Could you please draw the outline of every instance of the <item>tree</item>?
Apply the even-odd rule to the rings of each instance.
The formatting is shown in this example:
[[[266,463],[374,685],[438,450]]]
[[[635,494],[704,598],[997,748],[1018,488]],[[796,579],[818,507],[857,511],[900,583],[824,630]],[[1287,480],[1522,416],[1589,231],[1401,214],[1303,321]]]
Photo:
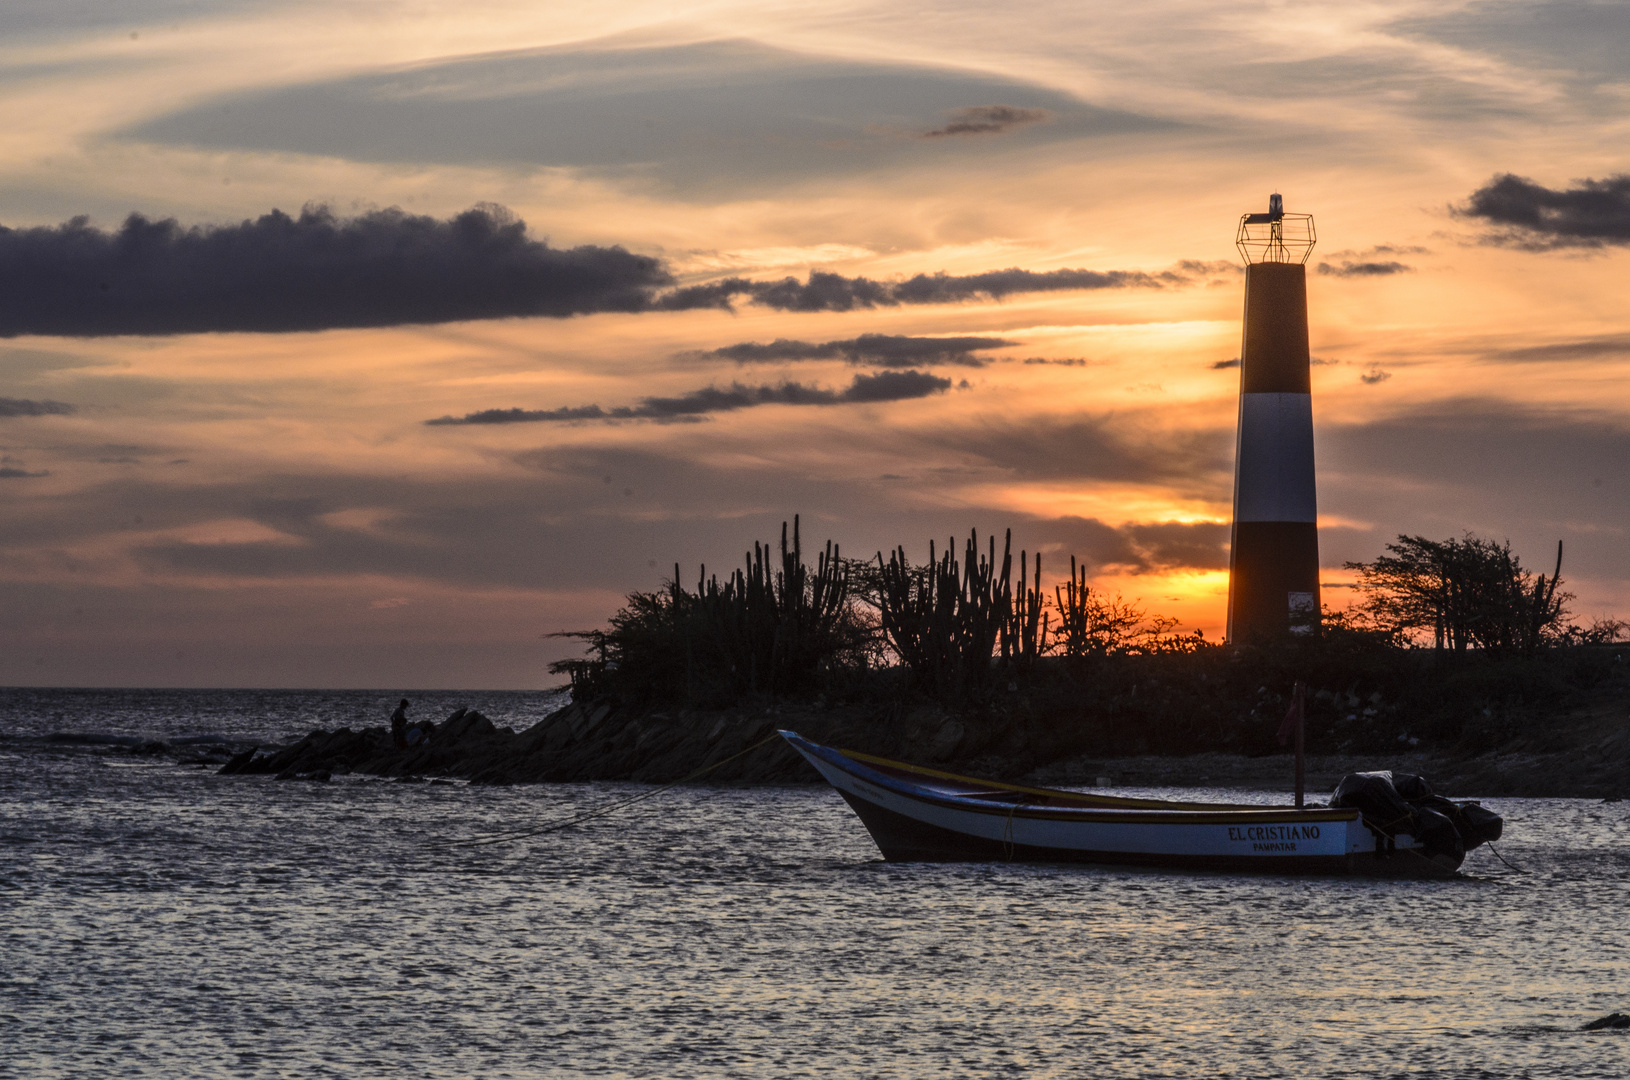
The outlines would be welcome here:
[[[1205,645],[1202,631],[1190,634],[1175,633],[1180,621],[1168,616],[1146,616],[1144,609],[1126,601],[1118,594],[1111,598],[1089,586],[1086,566],[1079,567],[1071,555],[1069,580],[1054,589],[1058,621],[1053,652],[1072,660],[1116,654],[1142,654],[1196,651]]]
[[[1526,571],[1507,543],[1498,543],[1469,534],[1462,538],[1436,542],[1419,536],[1401,535],[1385,548],[1389,553],[1370,563],[1348,562],[1346,567],[1359,572],[1359,589],[1365,594],[1364,611],[1380,629],[1398,638],[1409,639],[1420,633],[1432,633],[1436,647],[1463,651],[1472,646],[1496,655],[1516,652],[1527,656],[1541,647],[1561,641],[1566,632],[1563,623],[1572,594],[1559,591],[1562,546],[1559,541],[1556,568],[1549,578]]]

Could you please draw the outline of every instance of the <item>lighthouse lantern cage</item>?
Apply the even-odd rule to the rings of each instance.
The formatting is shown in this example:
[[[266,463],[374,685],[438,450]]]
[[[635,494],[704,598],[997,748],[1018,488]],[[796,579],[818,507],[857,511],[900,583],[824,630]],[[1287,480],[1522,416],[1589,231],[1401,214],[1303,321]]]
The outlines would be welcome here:
[[[1242,215],[1236,237],[1236,246],[1247,264],[1272,263],[1306,263],[1316,243],[1316,232],[1312,215],[1285,213],[1280,195],[1275,194],[1270,197],[1269,212]]]

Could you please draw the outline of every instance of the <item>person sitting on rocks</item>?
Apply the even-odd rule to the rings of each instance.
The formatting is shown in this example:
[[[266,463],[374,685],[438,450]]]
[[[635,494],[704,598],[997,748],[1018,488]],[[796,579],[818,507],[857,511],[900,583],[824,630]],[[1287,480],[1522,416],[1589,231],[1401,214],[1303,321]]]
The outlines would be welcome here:
[[[396,748],[401,749],[407,748],[407,716],[406,711],[410,704],[409,700],[404,697],[390,717],[392,739]]]
[[[434,722],[423,720],[410,726],[406,733],[406,742],[408,746],[420,746],[428,743],[435,728]]]

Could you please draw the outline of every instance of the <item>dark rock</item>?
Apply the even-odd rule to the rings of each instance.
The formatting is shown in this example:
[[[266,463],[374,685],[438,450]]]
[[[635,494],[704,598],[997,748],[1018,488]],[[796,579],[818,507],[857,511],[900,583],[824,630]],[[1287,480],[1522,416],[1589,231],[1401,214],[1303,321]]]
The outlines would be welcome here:
[[[1615,1012],[1581,1026],[1581,1030],[1588,1031],[1593,1031],[1611,1029],[1625,1029],[1630,1028],[1630,1016],[1619,1012]]]
[[[492,738],[497,736],[497,730],[490,720],[477,711],[460,710],[442,724],[434,734],[435,742],[439,745],[448,745]]]
[[[219,775],[234,775],[244,772],[254,759],[259,749],[253,747],[233,757],[219,770]]]

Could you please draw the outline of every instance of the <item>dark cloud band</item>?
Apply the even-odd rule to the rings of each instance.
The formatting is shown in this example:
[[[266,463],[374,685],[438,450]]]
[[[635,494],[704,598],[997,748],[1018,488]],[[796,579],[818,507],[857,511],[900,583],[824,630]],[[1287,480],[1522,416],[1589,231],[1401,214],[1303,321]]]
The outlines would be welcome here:
[[[942,127],[924,133],[925,138],[995,134],[1025,125],[1039,122],[1048,118],[1049,113],[1043,109],[1017,107],[1001,104],[960,109],[952,113],[950,121]]]
[[[101,232],[80,216],[58,226],[0,230],[0,338],[30,334],[81,337],[227,332],[296,332],[515,317],[564,317],[596,313],[729,309],[737,298],[781,311],[841,311],[1001,298],[1022,293],[1178,286],[1232,266],[1188,261],[1162,272],[1006,269],[970,275],[926,274],[889,282],[812,270],[806,280],[753,281],[742,277],[678,288],[662,261],[614,246],[558,249],[528,236],[525,224],[501,206],[483,204],[445,221],[392,208],[343,219],[323,206],[309,206],[296,218],[278,211],[234,225],[184,227],[172,219],[154,221],[133,213],[116,232]],[[891,354],[878,344],[877,363],[889,363]]]
[[[952,364],[966,366],[983,366],[987,360],[974,354],[982,351],[1020,344],[1003,338],[966,336],[941,338],[896,335],[866,334],[855,338],[820,342],[780,339],[767,343],[745,342],[700,353],[703,357],[732,360],[740,363],[823,360],[843,360],[853,364],[875,364],[888,367],[909,367],[921,364]]]
[[[1413,271],[1413,267],[1398,261],[1344,261],[1338,264],[1322,262],[1317,266],[1317,274],[1344,278],[1389,276]]]
[[[237,331],[280,332],[430,323],[514,316],[554,316],[648,310],[655,291],[673,281],[660,261],[615,247],[553,248],[526,235],[526,225],[501,207],[481,205],[445,221],[389,209],[343,220],[324,207],[307,207],[297,219],[277,211],[236,225],[183,227],[173,220],[154,221],[132,214],[116,233],[96,230],[82,216],[55,227],[0,230],[0,337],[27,334],[82,336]]]
[[[29,417],[53,415],[69,415],[77,411],[73,405],[57,401],[20,399],[0,397],[0,418],[17,417]]]
[[[1500,230],[1488,237],[1494,242],[1538,251],[1562,247],[1596,247],[1630,243],[1630,174],[1613,175],[1603,180],[1585,179],[1564,190],[1551,189],[1512,174],[1501,174],[1473,193],[1465,205],[1455,209],[1460,216],[1482,220]]]
[[[903,281],[883,282],[861,276],[850,277],[823,271],[811,271],[804,282],[790,276],[774,283],[735,278],[673,290],[657,299],[657,307],[674,310],[714,307],[727,310],[738,297],[776,310],[806,312],[829,311],[840,312],[893,306],[958,303],[980,299],[1000,300],[1013,294],[1134,288],[1159,288],[1188,285],[1221,273],[1238,273],[1233,263],[1186,260],[1165,271],[1151,273],[1140,271],[1065,269],[1038,272],[1014,268],[969,275],[919,274]]]
[[[725,388],[711,386],[676,397],[647,397],[637,405],[603,409],[598,405],[559,408],[551,410],[497,409],[485,410],[456,417],[448,416],[424,422],[432,426],[505,424],[509,423],[644,419],[673,421],[770,404],[813,406],[884,402],[921,398],[949,389],[952,381],[918,370],[857,374],[846,389],[838,391],[791,381],[778,384],[745,385],[739,382]]]

